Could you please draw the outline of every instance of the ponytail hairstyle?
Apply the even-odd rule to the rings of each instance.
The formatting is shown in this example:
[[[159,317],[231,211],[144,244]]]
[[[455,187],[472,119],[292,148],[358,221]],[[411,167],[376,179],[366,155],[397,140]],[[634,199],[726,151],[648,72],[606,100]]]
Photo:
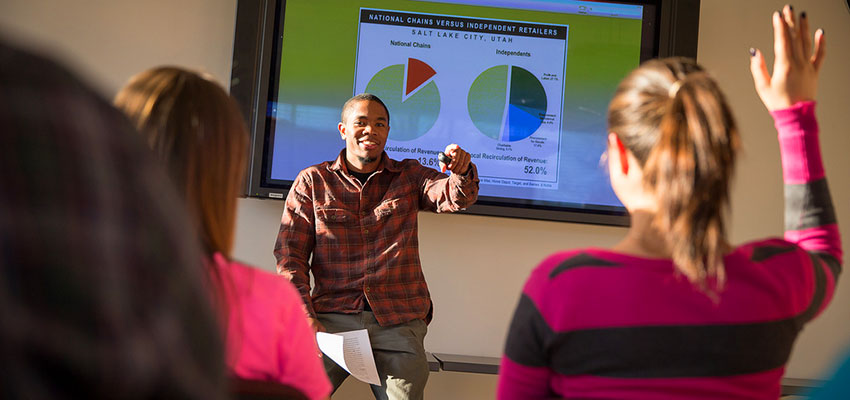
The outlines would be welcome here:
[[[740,145],[736,124],[723,94],[715,81],[693,60],[681,58],[648,61],[631,73],[620,83],[609,106],[608,127],[634,155],[643,168],[645,188],[655,194],[658,206],[653,225],[666,237],[676,269],[708,294],[715,294],[724,284],[723,253],[728,245],[724,220],[729,204],[729,185],[734,169],[736,153]]]

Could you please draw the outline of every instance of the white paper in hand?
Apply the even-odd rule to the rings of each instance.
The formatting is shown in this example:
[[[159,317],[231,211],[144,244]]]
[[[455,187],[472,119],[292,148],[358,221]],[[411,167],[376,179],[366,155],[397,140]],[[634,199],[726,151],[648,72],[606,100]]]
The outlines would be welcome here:
[[[317,332],[316,338],[321,351],[357,379],[367,383],[377,385],[381,384],[376,368],[367,329],[353,331],[333,333]]]

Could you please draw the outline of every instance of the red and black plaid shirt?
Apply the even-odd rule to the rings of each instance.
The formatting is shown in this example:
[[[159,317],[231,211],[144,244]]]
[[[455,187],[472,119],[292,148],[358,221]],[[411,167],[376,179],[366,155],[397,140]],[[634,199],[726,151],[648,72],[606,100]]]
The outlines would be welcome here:
[[[430,317],[431,301],[421,268],[418,250],[417,211],[451,212],[463,209],[477,200],[478,186],[477,170],[473,164],[464,176],[453,174],[449,177],[414,160],[394,161],[384,153],[378,170],[362,184],[347,171],[344,149],[335,161],[312,166],[300,172],[288,194],[274,251],[278,272],[288,277],[300,291],[310,314],[326,312],[351,313],[362,312],[367,299],[380,325],[387,326]],[[315,285],[311,297],[308,273],[312,269]]]

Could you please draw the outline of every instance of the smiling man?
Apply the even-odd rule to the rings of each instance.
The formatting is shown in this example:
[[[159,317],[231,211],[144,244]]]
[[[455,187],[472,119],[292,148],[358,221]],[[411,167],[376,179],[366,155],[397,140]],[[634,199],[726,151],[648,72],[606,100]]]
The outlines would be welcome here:
[[[365,182],[361,174],[370,174],[377,169],[389,131],[388,113],[384,104],[375,96],[373,100],[350,100],[344,105],[341,117],[342,122],[338,123],[338,129],[342,138],[346,143],[345,159],[349,172],[353,172],[361,182]]]
[[[274,251],[278,272],[290,279],[301,292],[311,324],[317,331],[338,332],[367,328],[382,386],[371,385],[376,399],[422,399],[428,375],[428,368],[423,342],[432,313],[432,304],[420,263],[418,251],[417,211],[452,212],[466,208],[477,200],[479,182],[475,165],[470,162],[470,155],[455,144],[448,145],[444,151],[451,160],[440,168],[452,171],[450,176],[409,159],[401,161],[390,159],[384,151],[390,128],[389,111],[379,98],[370,94],[360,94],[348,100],[343,106],[338,130],[345,144],[337,159],[309,167],[299,173],[288,194]],[[326,357],[325,366],[335,391],[347,377],[348,373]],[[310,271],[315,279],[311,294]]]

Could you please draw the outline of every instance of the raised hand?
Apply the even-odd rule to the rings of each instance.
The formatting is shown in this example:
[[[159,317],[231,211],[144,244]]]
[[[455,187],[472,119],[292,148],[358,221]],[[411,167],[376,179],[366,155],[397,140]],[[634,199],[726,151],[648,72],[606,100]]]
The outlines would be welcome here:
[[[787,5],[779,12],[774,12],[773,17],[775,59],[772,76],[769,72],[761,51],[751,49],[751,70],[757,92],[767,109],[771,111],[789,107],[801,101],[815,100],[818,75],[825,56],[825,46],[824,31],[819,28],[814,34],[814,50],[812,50],[812,42],[809,32],[809,23],[805,11],[797,19],[791,7]]]

